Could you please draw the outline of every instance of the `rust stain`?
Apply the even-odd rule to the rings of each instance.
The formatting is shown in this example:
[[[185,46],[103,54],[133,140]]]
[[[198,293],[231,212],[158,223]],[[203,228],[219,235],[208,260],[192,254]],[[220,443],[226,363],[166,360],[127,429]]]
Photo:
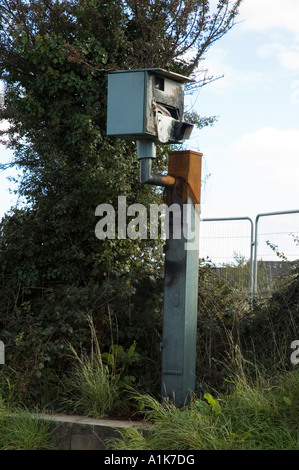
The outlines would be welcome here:
[[[165,177],[163,174],[162,179],[162,180],[165,184],[170,185],[175,185],[176,179],[173,177],[169,175],[165,175]]]
[[[175,185],[167,190],[167,195],[168,205],[179,200],[184,204],[187,200],[188,196],[190,196],[195,204],[200,204],[201,198],[201,172],[202,158],[203,154],[195,151],[173,151],[169,153],[169,157],[168,174],[176,179]]]

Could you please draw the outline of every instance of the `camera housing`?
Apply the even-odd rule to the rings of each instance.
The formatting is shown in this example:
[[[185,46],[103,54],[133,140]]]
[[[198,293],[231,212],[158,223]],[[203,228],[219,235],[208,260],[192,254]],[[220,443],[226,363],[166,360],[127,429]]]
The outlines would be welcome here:
[[[185,83],[194,81],[181,75],[158,68],[153,69],[131,70],[109,72],[108,77],[107,120],[107,135],[114,136],[126,139],[137,140],[147,139],[163,144],[171,144],[180,143],[184,140],[189,138],[194,125],[184,122],[184,89]]]

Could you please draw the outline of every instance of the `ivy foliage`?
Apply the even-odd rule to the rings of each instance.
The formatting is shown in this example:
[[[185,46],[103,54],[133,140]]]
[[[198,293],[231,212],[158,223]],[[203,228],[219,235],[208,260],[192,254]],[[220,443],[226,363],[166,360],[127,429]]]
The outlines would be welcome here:
[[[19,193],[24,203],[5,214],[0,226],[0,313],[1,339],[5,342],[8,366],[17,373],[19,394],[39,398],[50,393],[49,383],[58,383],[70,367],[64,345],[70,341],[75,349],[88,348],[90,343],[87,316],[92,315],[102,347],[108,351],[112,342],[121,342],[126,349],[136,340],[138,352],[152,360],[148,369],[139,372],[147,383],[155,377],[160,332],[163,283],[161,240],[97,240],[94,231],[96,222],[95,208],[103,202],[117,208],[119,195],[126,196],[128,205],[137,202],[146,205],[161,201],[162,194],[152,187],[139,184],[135,144],[106,137],[106,114],[107,72],[111,70],[158,66],[190,75],[211,45],[233,26],[241,1],[221,0],[213,14],[207,1],[155,1],[143,0],[139,2],[92,0],[0,0],[0,79],[5,82],[5,104],[0,110],[0,119],[9,122],[9,129],[1,132],[3,143],[15,153],[10,165],[20,169]],[[158,151],[156,164],[158,172],[166,169],[165,148]],[[193,115],[193,120],[202,126],[211,122]],[[211,80],[204,75],[199,85]],[[193,54],[189,61],[186,55],[189,50]]]

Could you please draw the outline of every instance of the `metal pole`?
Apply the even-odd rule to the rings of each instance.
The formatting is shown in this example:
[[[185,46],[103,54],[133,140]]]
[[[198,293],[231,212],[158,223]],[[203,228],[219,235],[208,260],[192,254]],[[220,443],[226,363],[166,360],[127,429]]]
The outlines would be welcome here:
[[[182,406],[188,402],[190,392],[195,390],[196,350],[197,314],[198,280],[198,265],[199,261],[198,248],[193,250],[185,250],[187,241],[184,236],[190,225],[193,225],[192,231],[198,232],[198,216],[190,199],[189,202],[191,209],[185,223],[182,210],[180,226],[175,226],[176,222],[173,216],[169,225],[169,237],[166,241],[165,252],[164,310],[163,315],[163,340],[161,344],[162,354],[162,397],[168,397],[177,406]],[[181,233],[180,239],[173,238],[173,234],[177,235]],[[181,200],[175,202],[182,207]]]
[[[190,397],[190,392],[195,390],[197,321],[199,247],[198,239],[199,227],[199,214],[197,208],[200,201],[201,179],[201,153],[188,151],[174,152],[169,152],[169,175],[151,174],[151,163],[156,154],[154,142],[140,139],[137,143],[137,154],[140,165],[140,182],[167,187],[168,218],[168,236],[165,247],[164,301],[163,324],[163,339],[161,343],[162,359],[162,369],[161,392],[163,398],[167,397],[178,407],[187,403]],[[193,235],[193,241],[189,234]],[[174,209],[176,213],[174,218]]]
[[[0,341],[0,364],[5,364],[5,346],[3,342],[4,341]]]
[[[258,235],[258,223],[260,216],[260,214],[259,213],[256,217],[255,226],[255,232],[254,251],[254,274],[253,289],[253,293],[256,294],[257,292],[257,255],[258,239],[257,241]]]
[[[155,185],[165,187],[171,186],[175,184],[175,178],[168,175],[164,175],[155,173],[152,173],[152,160],[156,158],[156,147],[154,142],[146,139],[142,140],[136,140],[137,152],[137,157],[140,164],[140,183]]]
[[[168,398],[178,407],[185,405],[190,400],[190,392],[195,390],[196,364],[197,318],[198,310],[198,280],[199,246],[198,240],[199,226],[199,215],[195,204],[192,186],[199,200],[201,180],[200,170],[202,154],[194,152],[174,152],[169,167],[169,173],[176,178],[176,185],[168,190],[168,207],[175,205],[180,211],[180,217],[174,217],[172,213],[169,214],[169,235],[165,247],[164,305],[163,320],[163,339],[161,343],[162,357],[162,378],[161,389],[162,397]],[[191,231],[194,236],[192,243],[190,235]],[[192,179],[198,183],[196,188]]]

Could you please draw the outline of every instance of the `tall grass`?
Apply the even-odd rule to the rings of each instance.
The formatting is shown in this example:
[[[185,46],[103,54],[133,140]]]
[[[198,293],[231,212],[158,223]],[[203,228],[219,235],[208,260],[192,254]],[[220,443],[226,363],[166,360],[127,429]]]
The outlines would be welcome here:
[[[108,365],[103,363],[101,350],[91,315],[88,320],[91,336],[91,353],[79,355],[71,344],[69,347],[74,361],[75,361],[73,369],[70,375],[70,381],[69,385],[71,393],[71,398],[67,401],[71,404],[73,411],[88,416],[99,418],[107,417],[118,404],[120,393],[119,381],[118,377],[113,370],[109,369]]]
[[[49,420],[44,420],[33,417],[28,410],[12,409],[6,405],[0,393],[0,450],[38,450],[55,449],[51,440],[51,424]]]
[[[230,394],[220,396],[216,399],[207,394],[204,399],[199,399],[193,396],[189,406],[181,409],[168,402],[161,403],[148,395],[137,395],[136,398],[141,408],[145,409],[145,419],[153,425],[145,435],[137,429],[121,431],[121,437],[112,442],[113,448],[117,450],[284,450],[299,450],[298,418],[299,414],[299,374],[294,372],[275,383],[261,381],[253,387],[242,379],[234,383],[234,389]]]
[[[98,418],[102,418],[113,413],[128,413],[130,397],[127,391],[127,387],[131,386],[135,381],[135,377],[129,374],[129,367],[133,364],[140,361],[142,357],[135,351],[136,345],[136,341],[126,350],[120,345],[112,344],[110,352],[106,352],[102,353],[91,315],[90,315],[88,318],[91,336],[91,350],[89,354],[85,353],[80,356],[73,347],[69,345],[74,363],[74,367],[70,376],[69,386],[71,393],[71,397],[68,401],[71,406],[73,411],[89,416]]]
[[[70,385],[72,397],[69,401],[72,405],[74,411],[85,415],[100,418],[107,416],[117,404],[119,396],[119,385],[114,375],[110,373],[108,367],[103,364],[100,355],[93,357],[86,355],[79,356],[75,353],[77,361],[71,374]]]
[[[54,449],[53,443],[51,441],[51,435],[50,422],[32,417],[28,411],[23,410],[12,413],[14,415],[7,415],[4,417],[0,418],[0,450],[41,450]]]

